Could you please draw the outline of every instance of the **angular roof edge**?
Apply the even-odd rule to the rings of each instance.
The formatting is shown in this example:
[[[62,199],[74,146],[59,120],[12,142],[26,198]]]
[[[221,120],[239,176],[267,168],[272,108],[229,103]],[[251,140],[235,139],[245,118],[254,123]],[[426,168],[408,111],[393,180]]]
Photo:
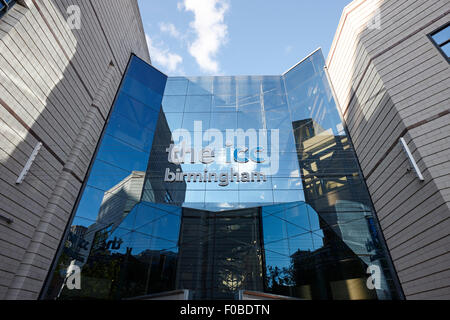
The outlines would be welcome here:
[[[342,31],[347,21],[348,15],[367,1],[368,0],[354,0],[351,2],[346,6],[344,8],[340,18],[339,23],[332,42],[328,56],[326,59],[326,65],[328,66],[331,64],[335,51],[338,42],[339,42]]]
[[[300,64],[304,62],[305,60],[309,58],[317,52],[322,50],[321,46],[320,48],[319,46],[318,48],[305,57],[290,68],[286,71],[287,72],[282,73],[282,76],[286,75],[289,72]]]

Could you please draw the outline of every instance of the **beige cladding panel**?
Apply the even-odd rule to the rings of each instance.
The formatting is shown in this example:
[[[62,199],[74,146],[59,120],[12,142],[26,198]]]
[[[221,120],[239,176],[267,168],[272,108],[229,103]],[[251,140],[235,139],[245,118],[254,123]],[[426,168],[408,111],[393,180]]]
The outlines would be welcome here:
[[[450,299],[450,279],[448,275],[450,243],[450,234],[448,226],[450,215],[449,205],[450,173],[450,65],[429,39],[429,34],[450,21],[450,2],[445,0],[412,1],[408,0],[354,0],[344,11],[327,62],[330,76],[351,135],[391,254],[407,299]],[[420,182],[413,172],[408,171],[409,165],[408,158],[398,144],[399,137],[404,137],[425,178],[425,182]]]
[[[25,0],[12,8],[0,21],[0,136],[0,215],[14,221],[10,224],[0,220],[0,299],[37,299],[69,218],[119,84],[132,52],[149,63],[150,59],[138,6],[136,0],[81,1],[67,0]],[[23,183],[17,186],[15,182],[38,141],[44,144]],[[68,22],[69,15],[67,10],[72,4],[80,7],[81,29],[73,29]]]

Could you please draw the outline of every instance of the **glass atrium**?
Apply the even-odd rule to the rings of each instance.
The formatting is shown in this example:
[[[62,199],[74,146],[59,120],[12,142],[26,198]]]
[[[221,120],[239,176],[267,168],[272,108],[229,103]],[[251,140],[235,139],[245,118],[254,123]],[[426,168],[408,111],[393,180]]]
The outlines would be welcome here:
[[[393,269],[354,150],[335,102],[326,76],[322,51],[318,50],[283,75],[273,76],[168,77],[135,56],[131,58],[81,194],[42,295],[43,299],[125,299],[182,289],[189,290],[191,299],[236,299],[241,289],[303,299],[395,299],[399,297]],[[66,282],[75,266],[81,269],[81,290],[70,290]]]

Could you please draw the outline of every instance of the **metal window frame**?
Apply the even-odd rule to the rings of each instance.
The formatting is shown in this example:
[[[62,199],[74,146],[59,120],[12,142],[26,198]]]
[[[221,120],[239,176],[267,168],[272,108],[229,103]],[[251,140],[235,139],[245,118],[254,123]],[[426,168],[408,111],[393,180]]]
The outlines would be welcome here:
[[[17,0],[13,0],[8,3],[6,0],[0,0],[0,1],[4,6],[4,7],[0,12],[0,18],[1,18],[8,13],[8,11],[18,2]]]
[[[4,16],[9,9],[9,5],[7,4],[5,0],[0,0],[0,3],[2,3],[4,7],[0,10],[0,18]]]
[[[6,0],[0,0],[0,1],[4,6],[4,7],[0,12],[0,19],[6,15],[12,7],[13,8],[16,4],[25,8],[29,8],[28,7],[24,0],[14,0],[9,2],[11,3],[7,3]]]
[[[433,36],[434,36],[440,32],[447,28],[450,28],[450,22],[447,22],[447,23],[433,31],[427,35],[428,38],[450,65],[450,56],[446,56],[448,55],[443,51],[442,47],[450,42],[450,39],[448,39],[442,43],[440,44],[439,44],[434,40]]]

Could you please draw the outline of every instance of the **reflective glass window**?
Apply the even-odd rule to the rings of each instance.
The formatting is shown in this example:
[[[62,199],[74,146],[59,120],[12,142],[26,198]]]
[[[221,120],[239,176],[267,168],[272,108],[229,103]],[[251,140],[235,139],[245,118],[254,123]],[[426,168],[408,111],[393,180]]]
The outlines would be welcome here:
[[[213,77],[196,77],[192,78],[187,78],[189,79],[188,90],[188,95],[211,95],[213,91]]]
[[[121,116],[130,121],[135,123],[135,126],[138,126],[146,130],[154,130],[158,119],[158,112],[146,105],[134,99],[130,96],[122,92],[118,96],[114,109],[114,116]]]
[[[151,148],[153,139],[154,131],[157,119],[157,113],[152,113],[154,114],[147,128],[140,125],[134,121],[116,113],[110,117],[107,130],[106,130],[105,134],[115,138],[116,140],[120,141],[145,152],[149,153]]]
[[[320,50],[282,76],[178,77],[168,78],[134,56],[131,60],[74,214],[74,219],[62,244],[62,252],[52,272],[47,299],[122,299],[181,289],[190,290],[192,299],[233,299],[239,290],[250,290],[305,299],[389,299],[397,297],[394,278],[378,227],[375,213],[356,156],[333,98],[324,70],[324,59]],[[63,286],[71,263],[82,269],[83,289],[73,293]],[[368,266],[380,268],[382,290],[368,290]],[[182,147],[175,140],[175,133],[192,144]]]
[[[265,129],[265,128],[263,124],[263,118],[261,112],[245,112],[241,111],[237,113],[238,121],[238,127],[244,130],[255,129],[253,130]]]
[[[2,2],[0,2],[0,18],[17,3],[16,2],[15,0],[5,0]]]
[[[184,113],[183,118],[183,123],[182,128],[187,130],[191,132],[198,131],[203,132],[203,130],[207,130],[210,128],[210,124],[211,114],[209,113],[203,112],[197,112],[193,113]],[[196,127],[195,125],[197,121],[198,125]]]
[[[447,24],[447,25],[441,28],[437,31],[431,34],[431,37],[436,46],[439,48],[447,59],[450,59],[450,24]]]
[[[218,96],[221,95],[235,95],[236,93],[236,81],[235,77],[214,77],[213,88],[214,86],[214,95]]]
[[[213,96],[213,100],[212,111],[215,112],[236,112],[237,108],[237,103],[236,96],[232,94],[228,95],[215,95]]]
[[[167,96],[176,95],[185,96],[187,92],[188,84],[188,79],[182,78],[168,78],[164,92],[164,95]]]
[[[261,84],[262,77],[244,76],[238,76],[240,77],[236,77],[237,93],[238,97],[254,97],[259,96],[262,92],[262,82]]]
[[[190,95],[186,97],[186,103],[185,112],[210,112],[211,110],[212,100],[212,96],[207,95],[197,96]]]
[[[165,95],[162,102],[163,111],[166,113],[171,113],[173,112],[180,113],[184,112],[185,106],[186,96],[182,95],[183,96],[173,96]]]
[[[154,110],[158,112],[161,106],[162,95],[157,93],[148,87],[142,84],[142,82],[138,81],[131,77],[127,77],[124,81],[122,88],[123,91],[135,99],[148,106]]]
[[[211,113],[211,127],[222,131],[226,131],[228,129],[234,129],[238,127],[237,124],[237,113],[235,112],[226,112],[228,113],[220,112],[215,112]]]

